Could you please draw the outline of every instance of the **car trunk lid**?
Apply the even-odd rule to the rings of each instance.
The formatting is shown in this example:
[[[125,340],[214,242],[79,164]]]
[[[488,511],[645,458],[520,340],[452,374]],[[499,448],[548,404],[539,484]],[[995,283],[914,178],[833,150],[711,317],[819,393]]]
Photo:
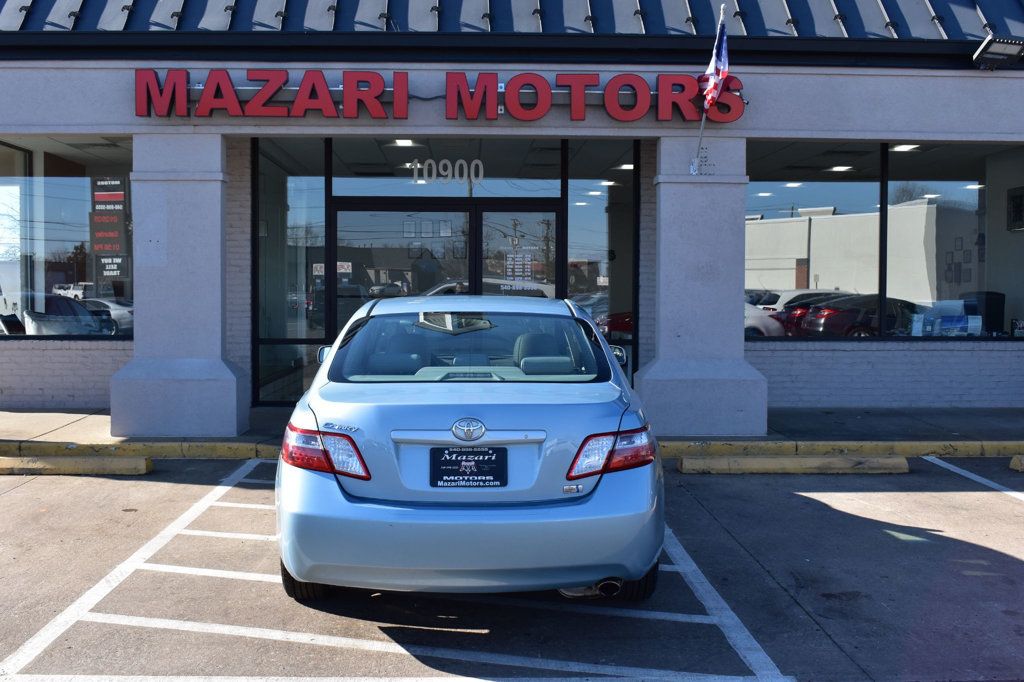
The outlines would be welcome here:
[[[507,504],[562,500],[591,491],[599,476],[569,482],[565,476],[580,445],[588,435],[616,431],[628,401],[622,390],[611,382],[570,384],[540,383],[437,384],[389,383],[384,384],[330,383],[310,393],[309,403],[321,431],[344,433],[353,437],[372,476],[366,481],[338,476],[346,493],[375,500],[438,504]],[[459,439],[452,427],[462,419],[476,419],[484,426],[483,434],[473,440]]]

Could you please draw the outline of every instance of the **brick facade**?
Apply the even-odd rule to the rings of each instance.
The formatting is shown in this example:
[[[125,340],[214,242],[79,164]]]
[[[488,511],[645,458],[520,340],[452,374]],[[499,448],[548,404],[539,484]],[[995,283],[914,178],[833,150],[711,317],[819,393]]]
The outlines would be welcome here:
[[[747,342],[746,359],[768,379],[768,407],[1024,407],[1024,344],[1008,341],[910,341],[890,342],[868,340],[860,342]]]
[[[2,359],[0,375],[0,409],[108,409],[110,404],[110,377],[132,357],[133,344],[130,340],[118,341],[70,341],[33,339],[35,340],[0,340]]]
[[[657,141],[652,139],[641,140],[640,155],[640,195],[639,228],[640,236],[637,280],[639,309],[637,313],[638,318],[639,366],[641,367],[654,358],[655,308],[654,290],[657,284],[656,259],[656,197],[654,179],[656,169]]]
[[[249,138],[228,138],[226,145],[225,227],[226,249],[226,279],[225,284],[227,318],[225,322],[225,357],[243,373],[246,395],[251,396],[251,298],[251,245],[252,241],[251,186],[251,143]]]

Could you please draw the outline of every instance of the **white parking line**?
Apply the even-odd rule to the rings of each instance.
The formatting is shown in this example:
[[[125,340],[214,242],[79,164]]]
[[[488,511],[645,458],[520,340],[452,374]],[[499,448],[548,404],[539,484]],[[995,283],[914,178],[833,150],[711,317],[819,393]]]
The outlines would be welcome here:
[[[231,579],[273,583],[280,583],[281,579],[279,574],[270,574],[191,567],[151,563],[139,564],[138,569],[158,572]]]
[[[666,526],[664,549],[672,561],[677,567],[692,591],[708,612],[717,622],[724,635],[732,647],[759,680],[786,680],[793,679],[784,676],[721,596],[710,583],[684,548],[670,527]]]
[[[220,531],[214,531],[195,529],[184,529],[178,534],[183,535],[209,537],[226,539],[245,540],[250,540],[274,542],[278,539],[277,535],[272,535],[234,532]]]
[[[637,678],[668,678],[682,681],[791,680],[783,675],[691,559],[670,528],[666,528],[665,551],[674,565],[662,564],[662,570],[680,573],[707,611],[707,615],[570,604],[543,603],[526,599],[450,598],[459,600],[519,606],[535,609],[719,626],[732,648],[756,676],[725,676],[549,659],[393,643],[260,628],[97,613],[91,610],[134,571],[141,570],[209,577],[280,583],[280,575],[147,563],[150,558],[178,534],[234,539],[269,541],[278,539],[274,535],[194,530],[187,527],[211,506],[272,510],[274,505],[222,502],[218,499],[239,483],[274,485],[274,480],[246,478],[262,460],[248,460],[181,515],[58,615],[0,664],[0,682],[80,679],[140,682],[181,680],[191,682],[226,682],[233,678],[196,676],[105,676],[42,676],[18,674],[76,622],[83,621],[172,630],[218,634],[353,649],[555,671],[572,674],[593,674]],[[302,678],[282,678],[294,682]],[[320,682],[330,678],[315,678]]]
[[[594,674],[645,679],[682,679],[679,672],[666,670],[570,661],[417,645],[402,645],[389,641],[366,640],[329,635],[252,627],[90,612],[83,615],[82,620],[108,624],[187,632],[241,637],[407,656],[461,661],[492,665],[529,668],[579,674]],[[723,679],[719,677],[693,676],[692,680]]]
[[[985,486],[1008,495],[1020,501],[1024,501],[1024,493],[1016,491],[983,477],[944,461],[934,456],[923,456],[922,459]]]
[[[262,510],[274,510],[277,508],[272,504],[243,503],[218,501],[210,506]]]
[[[141,564],[151,557],[206,510],[209,506],[254,469],[262,461],[253,459],[245,462],[224,480],[221,485],[215,487],[126,560],[117,566],[94,586],[83,594],[27,641],[0,663],[0,676],[18,673],[70,627],[104,598]]]

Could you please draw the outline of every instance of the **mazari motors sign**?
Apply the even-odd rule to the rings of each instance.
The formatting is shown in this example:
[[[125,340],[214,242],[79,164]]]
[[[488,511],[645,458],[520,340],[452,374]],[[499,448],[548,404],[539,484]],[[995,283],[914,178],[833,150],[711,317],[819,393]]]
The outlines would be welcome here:
[[[355,119],[365,115],[373,119],[408,120],[410,99],[409,72],[390,72],[390,88],[383,73],[372,71],[342,71],[304,70],[296,85],[288,85],[293,77],[286,69],[249,69],[245,77],[248,83],[238,86],[227,69],[212,69],[205,73],[200,86],[190,87],[193,73],[186,69],[168,69],[162,79],[155,69],[140,69],[135,71],[135,104],[137,117],[208,118],[216,114],[242,118],[301,118],[312,115],[330,119]],[[591,100],[615,121],[637,122],[653,112],[657,121],[700,121],[703,88],[697,77],[688,74],[662,73],[650,77],[624,72],[603,79],[598,73],[558,73],[552,77],[536,73],[519,73],[502,82],[497,72],[472,73],[457,71],[445,73],[445,117],[450,120],[497,120],[502,111],[519,121],[536,121],[545,117],[557,102],[567,104],[571,121],[585,121]],[[717,105],[708,110],[707,119],[720,123],[734,122],[742,116],[745,103],[739,93],[743,85],[735,76],[728,76]]]

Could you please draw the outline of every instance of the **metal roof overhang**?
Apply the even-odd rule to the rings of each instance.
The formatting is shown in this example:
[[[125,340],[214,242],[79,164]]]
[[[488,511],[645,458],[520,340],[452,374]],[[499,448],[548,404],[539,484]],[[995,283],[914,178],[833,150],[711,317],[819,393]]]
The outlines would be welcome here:
[[[0,60],[180,60],[185,61],[367,63],[391,62],[491,64],[491,68],[506,63],[625,65],[666,64],[704,64],[713,49],[713,37],[598,35],[397,33],[273,32],[89,32],[0,32]],[[754,37],[730,36],[729,41],[730,59],[734,65],[973,69],[971,58],[979,43],[973,40],[960,40]]]

